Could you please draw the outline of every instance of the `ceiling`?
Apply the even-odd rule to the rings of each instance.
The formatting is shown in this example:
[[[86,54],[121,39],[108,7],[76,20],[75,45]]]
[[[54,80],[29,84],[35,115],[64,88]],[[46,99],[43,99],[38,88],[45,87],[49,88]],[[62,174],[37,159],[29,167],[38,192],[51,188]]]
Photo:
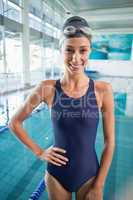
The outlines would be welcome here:
[[[78,15],[84,17],[85,17],[88,22],[94,33],[95,34],[102,33],[107,34],[118,33],[133,33],[133,0],[66,0],[54,0],[57,2],[64,8],[65,8],[66,14],[65,13],[66,18],[72,15]]]
[[[62,16],[62,20],[67,18],[73,15],[78,15],[84,17],[88,22],[91,28],[92,28],[93,34],[120,34],[122,33],[133,34],[133,0],[37,0],[39,1],[33,0],[28,1],[35,7],[39,10],[42,6],[42,2],[44,2],[50,5],[55,9],[53,10],[59,12]],[[23,0],[11,0],[11,1],[20,3]],[[46,9],[44,5],[44,12],[45,10]],[[61,24],[60,20],[58,24]]]

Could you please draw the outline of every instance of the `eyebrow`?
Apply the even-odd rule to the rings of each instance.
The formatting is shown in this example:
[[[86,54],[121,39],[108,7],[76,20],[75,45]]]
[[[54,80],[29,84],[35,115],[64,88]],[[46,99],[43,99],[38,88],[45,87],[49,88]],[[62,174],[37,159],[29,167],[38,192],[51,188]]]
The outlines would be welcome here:
[[[69,45],[65,46],[68,47],[74,48],[72,47],[74,46]],[[80,46],[80,48],[88,47],[90,46]]]

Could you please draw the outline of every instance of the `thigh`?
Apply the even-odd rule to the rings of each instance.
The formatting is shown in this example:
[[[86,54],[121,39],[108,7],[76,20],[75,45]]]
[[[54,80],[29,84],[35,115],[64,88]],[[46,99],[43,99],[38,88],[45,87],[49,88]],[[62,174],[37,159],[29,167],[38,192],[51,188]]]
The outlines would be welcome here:
[[[84,200],[89,188],[89,186],[90,188],[92,184],[95,177],[94,175],[93,177],[83,184],[76,193],[76,200]]]
[[[45,181],[46,187],[48,192],[49,200],[71,200],[72,196],[71,192],[67,191],[59,182],[59,181],[50,174],[47,172],[46,171],[45,177]]]

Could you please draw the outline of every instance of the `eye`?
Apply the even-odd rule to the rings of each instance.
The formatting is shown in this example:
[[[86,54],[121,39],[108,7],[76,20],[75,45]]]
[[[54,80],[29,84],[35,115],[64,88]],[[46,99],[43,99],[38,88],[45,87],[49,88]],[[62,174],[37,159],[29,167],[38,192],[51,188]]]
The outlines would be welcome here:
[[[85,53],[89,50],[86,49],[80,49],[80,53]]]
[[[66,47],[65,52],[69,53],[73,53],[73,50],[69,48],[67,48]]]

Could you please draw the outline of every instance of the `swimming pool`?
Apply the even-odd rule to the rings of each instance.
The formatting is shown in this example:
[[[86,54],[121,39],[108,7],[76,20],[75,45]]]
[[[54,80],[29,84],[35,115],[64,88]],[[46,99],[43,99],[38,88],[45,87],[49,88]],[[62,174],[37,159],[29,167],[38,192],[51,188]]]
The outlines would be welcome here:
[[[1,181],[0,188],[1,200],[27,200],[35,189],[38,184],[43,177],[46,166],[46,163],[39,160],[34,156],[32,152],[25,147],[11,134],[9,130],[6,130],[0,134],[0,157],[1,161],[0,168],[0,177]],[[127,104],[128,94],[123,90],[118,92],[114,91],[115,101],[115,115],[116,127],[115,125],[116,133],[116,146],[113,160],[106,183],[104,192],[104,196],[105,200],[125,200],[125,197],[121,197],[123,191],[126,196],[129,191],[126,185],[129,181],[133,184],[133,175],[132,171],[133,161],[133,141],[132,137],[133,123],[133,117],[129,111],[130,115],[128,115],[127,108]],[[46,148],[52,144],[52,127],[50,121],[50,116],[46,106],[45,108],[43,104],[39,112],[34,112],[30,117],[25,120],[24,125],[29,134],[42,148]],[[96,149],[99,159],[101,154],[103,145],[102,128],[102,120],[100,120],[96,142]],[[45,191],[40,198],[47,200],[47,192]]]

